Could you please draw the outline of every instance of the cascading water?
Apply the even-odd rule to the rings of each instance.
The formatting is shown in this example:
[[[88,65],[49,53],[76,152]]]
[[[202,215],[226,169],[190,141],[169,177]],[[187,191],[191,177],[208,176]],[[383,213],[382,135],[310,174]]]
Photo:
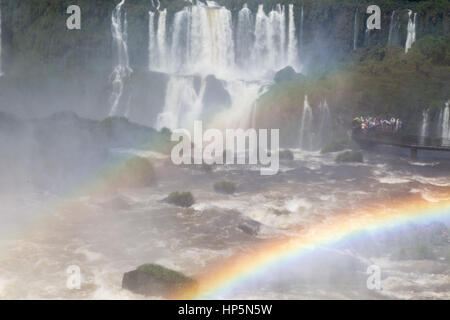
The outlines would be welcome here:
[[[391,21],[389,23],[389,29],[388,42],[388,46],[391,46],[392,44],[392,33],[394,32],[395,16],[395,10],[393,10],[391,16]]]
[[[442,122],[441,129],[442,127],[441,135],[442,139],[449,140],[450,138],[450,105],[449,107],[450,101],[447,101],[445,104],[444,110],[443,111]]]
[[[413,19],[411,19],[411,16],[412,12],[410,9],[408,12],[408,18],[407,33],[407,37],[405,45],[405,53],[407,53],[416,39],[416,19],[417,13],[414,13]]]
[[[155,64],[157,59],[157,51],[158,46],[156,42],[155,31],[155,13],[151,11],[149,13],[149,38],[148,42],[149,62],[149,70],[153,70],[155,68]]]
[[[198,117],[201,113],[203,95],[205,90],[204,79],[203,81],[199,93],[195,90],[194,77],[190,76],[172,76],[169,81],[167,87],[164,110],[158,115],[156,129],[159,130],[165,127],[171,129],[176,129],[183,125],[191,126],[191,121],[198,119]]]
[[[246,65],[248,65],[248,58],[251,54],[251,49],[253,45],[253,21],[252,13],[245,3],[243,8],[239,11],[238,16],[237,28],[236,41],[236,61],[240,69],[241,68],[245,68]]]
[[[122,0],[115,8],[112,15],[112,34],[117,56],[117,63],[111,75],[113,89],[110,99],[111,107],[109,115],[113,116],[117,114],[117,110],[124,91],[124,82],[126,78],[130,76],[133,71],[129,64],[127,40],[127,21],[126,14],[122,14],[122,8],[126,0]]]
[[[296,30],[294,16],[294,9],[293,4],[289,4],[288,14],[289,16],[289,27],[288,42],[288,60],[287,58],[288,65],[292,66],[294,68],[298,68],[297,64],[298,58],[298,52],[296,34]]]
[[[419,133],[421,143],[423,143],[425,139],[428,135],[429,119],[429,111],[428,109],[424,109],[422,113],[422,122],[420,130],[420,135]]]
[[[310,150],[312,146],[312,140],[311,131],[312,127],[313,117],[312,109],[308,101],[308,99],[307,95],[305,95],[302,115],[301,119],[300,130],[300,147],[301,149]]]
[[[304,9],[303,4],[301,8],[300,24],[299,41],[299,48],[302,48],[303,43],[303,39],[304,27],[303,28],[304,22]],[[294,33],[295,35],[295,32]]]
[[[237,15],[237,22],[233,23],[231,11],[212,2],[197,2],[174,14],[172,27],[161,24],[161,10],[157,22],[155,13],[149,14],[149,69],[169,74],[169,87],[166,92],[170,91],[172,96],[176,83],[190,86],[190,81],[177,79],[182,75],[186,77],[198,76],[204,80],[210,73],[220,80],[231,99],[231,106],[227,114],[220,112],[211,118],[211,122],[222,124],[226,123],[231,127],[240,127],[245,128],[251,126],[256,112],[255,102],[263,90],[264,86],[272,81],[273,73],[289,65],[298,68],[299,64],[293,5],[289,5],[288,15],[284,5],[278,5],[266,15],[261,4],[255,16],[245,4]],[[168,105],[169,94],[168,92],[164,109],[158,117],[156,127],[180,125],[180,121],[171,120],[175,111],[186,114],[177,114],[177,118],[184,118],[188,112],[191,116],[199,112],[192,112],[184,107],[172,107]],[[189,100],[177,105],[195,107],[199,110],[203,110],[205,106],[200,107]],[[164,63],[160,58],[162,51],[166,52],[167,59],[171,63]],[[191,94],[180,94],[180,99],[191,99]],[[237,28],[233,38],[233,25]],[[239,114],[239,117],[230,116],[231,113]]]
[[[357,7],[355,10],[354,21],[353,38],[353,50],[356,50],[357,48],[357,44],[359,29],[359,24],[358,15],[359,11]]]
[[[323,146],[327,141],[329,137],[331,122],[331,116],[328,104],[326,100],[323,101],[323,102],[319,104],[320,120],[320,122],[318,128],[319,129],[318,136],[318,140],[319,146]]]

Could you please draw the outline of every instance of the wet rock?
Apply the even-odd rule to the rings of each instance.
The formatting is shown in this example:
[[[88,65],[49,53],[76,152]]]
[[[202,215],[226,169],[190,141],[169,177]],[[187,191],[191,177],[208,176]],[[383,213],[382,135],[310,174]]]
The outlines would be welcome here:
[[[195,203],[195,200],[191,192],[179,192],[177,191],[170,193],[169,196],[162,200],[165,202],[181,207],[187,208],[191,206]]]
[[[345,151],[347,152],[343,152],[337,155],[336,160],[336,162],[340,163],[357,162],[363,162],[363,156],[362,152],[358,151]]]
[[[122,288],[131,291],[135,293],[149,296],[168,297],[180,290],[187,289],[195,289],[197,282],[192,278],[188,277],[181,273],[156,264],[145,264],[140,266],[135,270],[124,273],[122,281]]]
[[[288,66],[280,70],[275,74],[274,79],[275,83],[280,83],[289,81],[293,81],[299,79],[304,76],[301,74],[296,72],[291,66]]]
[[[260,229],[261,224],[255,221],[251,220],[247,221],[245,221],[245,222],[238,225],[238,229],[247,234],[252,236],[256,236],[258,233]]]

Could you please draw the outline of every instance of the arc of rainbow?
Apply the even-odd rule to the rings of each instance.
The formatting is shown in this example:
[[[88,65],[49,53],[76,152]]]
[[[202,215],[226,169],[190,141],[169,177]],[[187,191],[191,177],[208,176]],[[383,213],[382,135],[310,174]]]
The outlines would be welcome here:
[[[261,274],[273,267],[282,266],[316,248],[337,243],[341,241],[362,235],[367,232],[378,232],[403,225],[410,222],[424,223],[433,219],[450,218],[450,192],[446,199],[437,203],[430,203],[424,200],[411,197],[403,199],[398,203],[386,203],[385,208],[370,210],[365,213],[350,212],[345,214],[341,214],[325,223],[310,227],[308,232],[297,236],[269,242],[260,246],[251,254],[241,254],[210,270],[198,279],[198,286],[187,288],[176,293],[172,299],[201,299],[215,297],[236,287],[257,274]]]

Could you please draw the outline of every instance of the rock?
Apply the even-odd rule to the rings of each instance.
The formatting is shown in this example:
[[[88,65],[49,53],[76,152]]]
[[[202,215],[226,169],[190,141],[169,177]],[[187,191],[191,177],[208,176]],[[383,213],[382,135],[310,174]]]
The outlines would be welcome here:
[[[294,156],[291,150],[287,149],[285,150],[281,150],[279,153],[279,159],[282,160],[290,160],[290,161],[294,160]]]
[[[219,111],[230,107],[231,103],[231,98],[222,81],[217,79],[214,75],[208,75],[205,79],[206,83],[205,92],[203,98],[203,103],[204,107],[203,111],[207,116],[212,113],[216,113]]]
[[[135,270],[124,273],[122,281],[122,288],[129,290],[135,293],[150,296],[168,297],[180,290],[187,289],[195,289],[197,285],[195,280],[181,273],[156,264],[145,264],[140,266]]]
[[[176,205],[181,207],[185,207],[185,208],[189,207],[195,203],[195,200],[191,192],[180,192],[176,191],[171,193],[168,197],[163,200],[164,201],[168,203]]]
[[[290,66],[288,66],[284,68],[275,73],[274,79],[275,83],[280,83],[289,81],[293,81],[303,77],[303,75],[299,73],[298,73]]]
[[[237,188],[235,183],[228,181],[223,180],[223,181],[216,182],[214,185],[214,190],[219,193],[227,194],[231,194],[235,193]]]
[[[245,221],[245,222],[239,225],[238,224],[238,229],[247,234],[252,236],[256,236],[258,233],[261,225],[259,222],[251,220],[247,221]]]
[[[362,152],[358,151],[345,151],[347,152],[340,153],[336,158],[336,162],[342,163],[355,162],[363,162],[363,156]]]
[[[347,148],[348,146],[348,141],[344,140],[332,140],[321,149],[321,153],[324,154],[334,152],[341,151]]]

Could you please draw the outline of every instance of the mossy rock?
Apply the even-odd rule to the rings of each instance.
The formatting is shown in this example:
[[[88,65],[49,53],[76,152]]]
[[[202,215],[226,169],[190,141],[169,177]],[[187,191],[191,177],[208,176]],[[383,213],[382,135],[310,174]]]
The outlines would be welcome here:
[[[214,190],[219,193],[230,194],[231,194],[235,193],[237,188],[235,183],[228,181],[223,180],[223,181],[216,182],[214,185]]]
[[[284,149],[286,150],[281,150],[279,153],[279,159],[282,160],[290,160],[290,161],[294,160],[294,155],[292,151],[288,149]]]
[[[341,151],[345,149],[349,146],[349,144],[347,140],[332,140],[321,149],[321,153],[323,154]]]
[[[180,192],[176,191],[169,194],[169,196],[164,200],[168,203],[187,208],[188,207],[192,206],[195,202],[195,200],[191,192]]]
[[[336,160],[336,162],[340,163],[359,162],[363,162],[363,156],[362,152],[358,151],[346,151],[337,155]]]
[[[145,264],[140,266],[135,270],[125,273],[122,282],[122,288],[129,290],[135,293],[152,296],[157,296],[168,297],[184,289],[195,290],[197,286],[197,282],[192,278],[187,276],[180,272],[166,268],[166,267],[156,264]]]

